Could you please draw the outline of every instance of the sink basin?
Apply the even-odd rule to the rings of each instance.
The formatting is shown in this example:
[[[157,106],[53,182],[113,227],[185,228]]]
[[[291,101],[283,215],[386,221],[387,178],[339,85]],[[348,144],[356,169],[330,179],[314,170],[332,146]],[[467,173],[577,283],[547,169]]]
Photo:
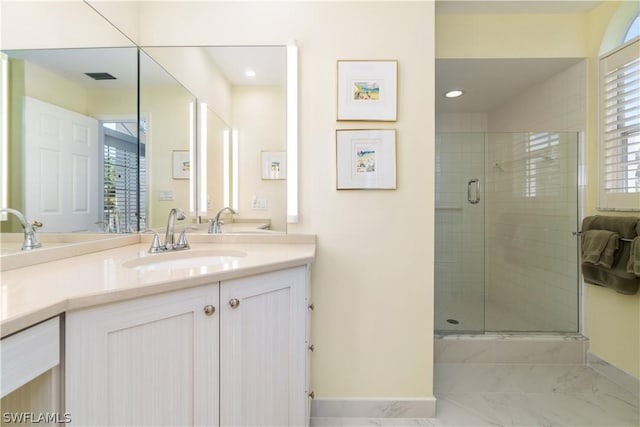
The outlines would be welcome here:
[[[186,250],[157,254],[151,254],[138,258],[127,261],[123,264],[124,267],[138,270],[139,271],[153,271],[183,269],[199,268],[231,263],[247,255],[245,252],[233,250]]]

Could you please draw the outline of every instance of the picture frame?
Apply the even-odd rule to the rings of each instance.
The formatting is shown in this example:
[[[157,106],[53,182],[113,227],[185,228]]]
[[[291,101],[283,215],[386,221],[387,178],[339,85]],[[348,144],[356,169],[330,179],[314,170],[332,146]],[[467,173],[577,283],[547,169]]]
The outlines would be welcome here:
[[[261,175],[263,180],[282,180],[286,179],[286,151],[262,151],[261,162]]]
[[[190,161],[190,151],[186,150],[174,150],[172,153],[172,175],[173,179],[190,179],[190,170],[191,166]]]
[[[336,130],[336,186],[338,190],[359,189],[375,189],[396,190],[396,129],[374,129],[372,130]]]
[[[397,76],[398,60],[337,60],[337,121],[397,121]]]

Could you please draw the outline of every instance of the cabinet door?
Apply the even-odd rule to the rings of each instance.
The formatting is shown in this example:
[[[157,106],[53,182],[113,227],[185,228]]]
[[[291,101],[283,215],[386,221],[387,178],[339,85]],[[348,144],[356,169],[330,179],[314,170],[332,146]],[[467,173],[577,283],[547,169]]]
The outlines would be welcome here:
[[[68,313],[66,324],[66,412],[70,413],[75,425],[135,426],[154,425],[217,425],[219,420],[218,372],[219,362],[219,317],[218,306],[219,288],[217,284],[142,298]],[[205,311],[207,305],[216,307],[216,311],[211,314],[211,306]]]
[[[302,426],[307,424],[306,417],[305,367],[306,355],[305,332],[307,307],[305,303],[306,279],[306,266],[221,283],[220,373],[221,377],[220,416],[221,426]]]

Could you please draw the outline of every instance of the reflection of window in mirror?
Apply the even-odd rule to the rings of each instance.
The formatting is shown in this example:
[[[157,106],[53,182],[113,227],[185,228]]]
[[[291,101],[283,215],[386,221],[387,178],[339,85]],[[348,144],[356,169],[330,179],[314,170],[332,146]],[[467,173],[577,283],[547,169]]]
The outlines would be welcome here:
[[[101,133],[103,159],[103,184],[102,211],[105,213],[101,222],[105,232],[116,233],[142,230],[146,228],[146,201],[144,195],[146,176],[146,146],[144,142],[145,134],[143,125],[138,132],[137,122],[135,118],[129,121],[108,121],[102,122]],[[138,164],[138,136],[140,136],[140,163]],[[140,212],[139,219],[140,223],[138,225],[138,212]],[[138,165],[141,174],[138,175]],[[138,188],[142,189],[140,194]]]

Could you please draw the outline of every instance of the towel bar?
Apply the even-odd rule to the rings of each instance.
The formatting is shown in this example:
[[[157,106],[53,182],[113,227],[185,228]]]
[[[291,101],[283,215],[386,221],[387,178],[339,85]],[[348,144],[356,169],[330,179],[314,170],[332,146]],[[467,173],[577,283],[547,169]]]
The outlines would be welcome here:
[[[632,242],[633,240],[634,239],[625,238],[621,238],[618,240],[625,242]],[[577,236],[581,236],[585,233],[581,231],[577,231],[579,232],[572,232],[572,234]]]

